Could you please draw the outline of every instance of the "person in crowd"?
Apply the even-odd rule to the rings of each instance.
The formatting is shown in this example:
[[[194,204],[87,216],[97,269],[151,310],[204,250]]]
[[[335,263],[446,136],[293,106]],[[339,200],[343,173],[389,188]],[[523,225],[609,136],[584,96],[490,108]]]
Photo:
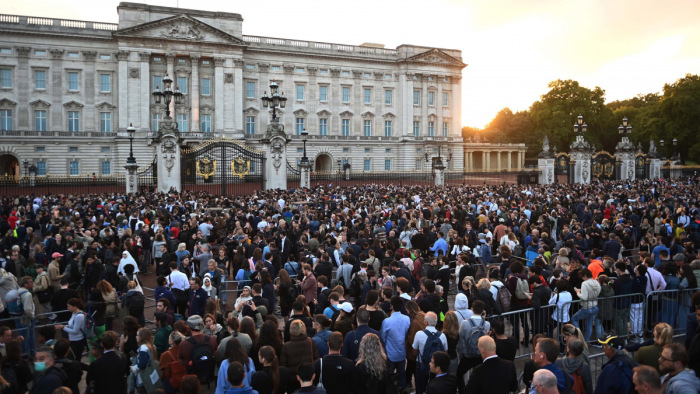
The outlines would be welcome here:
[[[384,343],[388,360],[388,373],[397,373],[399,378],[399,390],[403,390],[406,386],[405,372],[406,360],[405,338],[410,326],[410,318],[402,313],[403,303],[402,298],[396,295],[391,298],[391,306],[392,312],[390,316],[382,322],[381,333],[382,342]]]
[[[555,375],[557,380],[557,386],[560,392],[568,388],[573,379],[569,374],[561,369],[556,363],[557,358],[559,354],[559,344],[554,340],[549,338],[545,338],[538,341],[535,347],[534,357],[535,363],[540,369],[547,369]]]
[[[318,348],[313,340],[307,336],[307,332],[305,324],[299,320],[293,320],[290,325],[290,341],[285,343],[282,348],[280,360],[280,365],[287,367],[290,371],[290,387],[295,387],[294,377],[300,365],[307,362],[311,363],[320,357],[319,355]]]
[[[14,338],[10,338],[3,342],[3,346],[5,353],[0,361],[2,368],[2,377],[7,381],[8,385],[2,389],[2,393],[19,394],[27,393],[28,384],[32,381],[33,376],[28,362],[22,358],[20,340]],[[7,329],[6,333],[11,331],[6,327],[2,327]]]
[[[557,366],[565,373],[567,373],[575,379],[580,378],[583,384],[583,388],[586,394],[593,394],[593,384],[590,367],[587,360],[583,355],[585,342],[575,338],[570,338],[566,343],[567,351],[566,356],[558,359],[556,361]]]
[[[663,350],[659,358],[659,367],[662,374],[661,381],[662,388],[665,392],[670,394],[679,393],[693,393],[700,392],[700,380],[696,375],[694,371],[688,368],[688,357],[686,349],[680,343],[671,343],[664,346]]]
[[[264,346],[259,349],[258,358],[262,367],[255,372],[251,379],[251,387],[261,394],[274,394],[286,392],[286,388],[288,380],[288,369],[285,367],[280,367],[279,362],[275,350],[272,346]]]
[[[435,376],[428,384],[427,391],[428,394],[453,393],[457,390],[456,378],[454,375],[448,372],[450,365],[450,357],[445,351],[437,351],[433,353],[430,365],[430,373]]]
[[[430,371],[429,365],[425,366],[425,360],[431,357],[428,353],[430,349],[426,349],[426,343],[436,344],[430,348],[443,351],[448,348],[447,340],[445,335],[437,330],[436,326],[438,320],[437,315],[433,312],[426,312],[425,319],[426,328],[416,333],[414,339],[412,346],[413,352],[416,357],[415,382],[416,394],[423,394],[426,390]],[[436,338],[440,341],[435,341]]]
[[[659,358],[665,346],[673,342],[673,328],[669,325],[665,323],[658,323],[652,331],[654,339],[654,343],[650,345],[640,347],[634,356],[634,360],[641,365],[646,365],[652,367],[658,372],[660,372],[659,365]]]
[[[132,359],[132,364],[130,368],[131,374],[129,382],[129,387],[132,387],[139,391],[143,390],[144,385],[143,380],[139,374],[151,365],[151,361],[157,359],[157,354],[149,328],[140,328],[137,333],[136,337],[138,348],[136,359]]]
[[[69,357],[71,350],[71,342],[64,338],[59,338],[53,346],[55,358],[54,365],[62,370],[66,373],[66,379],[63,384],[74,392],[79,393],[79,384],[82,379],[83,372],[83,368],[80,362]]]
[[[54,326],[56,330],[62,330],[69,334],[70,345],[71,353],[70,357],[74,360],[80,361],[87,343],[84,332],[85,333],[86,315],[83,311],[84,308],[83,303],[79,298],[73,298],[68,301],[68,309],[72,314],[72,315],[67,325],[58,325]]]
[[[244,372],[245,376],[242,380],[242,384],[249,387],[251,382],[252,377],[256,370],[252,359],[245,352],[243,348],[235,337],[227,342],[226,347],[225,358],[221,363],[218,373],[216,388],[216,394],[222,394],[227,393],[230,388],[235,387],[241,384],[232,382],[227,378],[227,372],[231,364],[237,363],[241,365]]]
[[[633,385],[632,378],[633,374],[633,370],[638,364],[623,350],[624,344],[624,340],[613,335],[597,340],[602,345],[605,355],[609,361],[604,364],[599,375],[594,393],[596,394],[609,393],[624,393],[629,392]]]
[[[387,368],[387,358],[381,343],[379,336],[373,333],[369,333],[362,337],[359,348],[358,359],[356,363],[356,367],[358,380],[358,386],[357,390],[366,393],[378,394],[386,392],[387,385],[394,384],[388,378],[389,376]]]
[[[203,334],[204,326],[203,319],[198,315],[191,315],[187,320],[187,326],[191,329],[192,333],[190,337],[181,342],[178,351],[178,359],[180,363],[186,366],[191,366],[192,368],[188,369],[188,374],[196,372],[200,382],[207,384],[214,378],[214,356],[216,352],[217,346],[215,337]],[[210,356],[207,356],[208,361],[205,363],[198,363],[199,365],[196,369],[192,354],[195,345],[203,343],[208,343],[211,351]]]
[[[163,389],[169,394],[175,393],[177,389],[180,385],[183,377],[186,372],[185,366],[182,365],[178,359],[179,345],[185,338],[179,331],[174,331],[170,333],[168,340],[169,346],[168,350],[162,353],[159,360],[159,368],[161,372],[161,381],[163,385]]]
[[[349,394],[354,392],[357,385],[357,373],[354,361],[346,358],[341,355],[341,350],[343,342],[343,336],[338,332],[332,332],[328,337],[327,347],[329,353],[314,362],[314,369],[316,378],[314,384],[322,383],[324,388],[330,393]]]
[[[36,375],[33,381],[32,387],[29,392],[31,394],[40,394],[51,393],[56,389],[65,385],[67,378],[66,372],[54,365],[55,358],[53,349],[49,347],[43,347],[36,351],[36,357],[34,363],[34,370]]]
[[[462,392],[467,393],[481,393],[485,392],[499,394],[504,394],[516,391],[518,384],[515,365],[512,361],[502,359],[496,353],[496,344],[493,338],[488,336],[484,336],[478,339],[478,348],[482,359],[482,363],[475,367],[465,388]]]
[[[380,337],[380,333],[372,329],[368,326],[369,316],[370,315],[366,308],[360,308],[355,315],[357,328],[351,331],[345,335],[341,354],[351,360],[357,360],[359,356],[359,346],[363,338],[366,334],[371,333]]]
[[[641,365],[634,368],[633,383],[635,389],[638,394],[661,394],[661,380],[658,372],[650,366]]]
[[[578,272],[578,275],[582,281],[581,288],[574,289],[581,301],[581,308],[572,316],[572,324],[578,328],[580,321],[585,319],[585,342],[590,341],[594,322],[596,320],[596,338],[602,337],[602,327],[597,319],[599,309],[597,300],[601,290],[600,284],[594,279],[591,271],[585,268]]]
[[[328,343],[331,332],[329,328],[333,322],[325,315],[321,314],[314,315],[313,330],[316,332],[312,339],[313,339],[319,349],[319,353],[320,357],[325,357],[329,352],[329,347]]]
[[[557,394],[561,392],[558,388],[558,381],[556,375],[550,371],[546,369],[540,369],[535,372],[533,377],[532,386],[535,394]]]

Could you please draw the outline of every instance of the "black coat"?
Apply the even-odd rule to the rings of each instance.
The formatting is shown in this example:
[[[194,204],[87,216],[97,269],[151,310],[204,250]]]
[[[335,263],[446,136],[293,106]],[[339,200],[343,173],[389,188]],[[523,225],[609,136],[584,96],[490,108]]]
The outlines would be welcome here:
[[[94,392],[102,394],[123,394],[126,390],[126,381],[125,376],[127,375],[128,367],[126,356],[115,351],[105,353],[101,358],[96,360],[89,365],[85,384],[89,385],[94,381]]]
[[[355,362],[341,355],[330,354],[314,362],[315,376],[314,385],[318,384],[320,377],[323,376],[323,384],[327,392],[331,393],[348,394],[355,392],[355,388],[357,380],[357,372],[355,366]],[[322,362],[323,367],[323,371],[321,376],[320,366]]]
[[[473,393],[506,394],[516,391],[518,387],[518,383],[515,365],[513,362],[495,357],[485,361],[474,369],[468,382],[466,388],[466,393]]]
[[[455,375],[451,374],[446,374],[439,377],[434,378],[428,383],[427,390],[427,394],[436,394],[451,393],[455,393],[457,389],[457,383]]]

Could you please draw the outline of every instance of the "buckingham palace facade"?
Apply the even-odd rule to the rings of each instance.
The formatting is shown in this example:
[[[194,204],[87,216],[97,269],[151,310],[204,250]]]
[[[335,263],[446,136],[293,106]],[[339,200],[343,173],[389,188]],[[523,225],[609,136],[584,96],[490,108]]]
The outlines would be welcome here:
[[[463,140],[461,136],[461,71],[465,67],[459,50],[403,45],[391,50],[376,44],[353,45],[242,35],[243,18],[239,14],[164,7],[122,2],[118,7],[119,24],[0,14],[0,174],[20,176],[33,164],[37,175],[108,175],[121,173],[129,151],[128,126],[136,128],[133,150],[140,166],[151,162],[154,152],[153,138],[165,111],[164,104],[156,104],[151,94],[167,74],[184,94],[183,104],[170,109],[180,128],[182,147],[224,137],[257,147],[271,117],[260,99],[274,80],[288,99],[286,106],[278,115],[291,139],[288,160],[292,166],[302,155],[301,129],[308,130],[307,153],[316,171],[335,171],[339,165],[350,164],[355,171],[407,171],[428,169],[430,157],[451,155],[448,169],[464,169]]]

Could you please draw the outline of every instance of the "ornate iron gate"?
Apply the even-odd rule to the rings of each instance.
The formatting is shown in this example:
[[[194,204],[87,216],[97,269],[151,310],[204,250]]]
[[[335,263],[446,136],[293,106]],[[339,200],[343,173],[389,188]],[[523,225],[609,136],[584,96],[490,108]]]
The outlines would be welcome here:
[[[640,152],[636,154],[635,159],[635,177],[638,179],[647,179],[647,159],[645,154]]]
[[[196,191],[205,191],[211,194],[224,196],[248,194],[252,192],[263,188],[265,157],[264,152],[257,150],[237,141],[222,138],[205,142],[195,147],[182,149],[181,154],[181,181],[183,190]]]
[[[592,176],[601,180],[615,180],[615,170],[616,160],[614,156],[606,151],[601,151],[593,155],[592,160]]]
[[[555,175],[568,175],[569,171],[569,165],[570,157],[568,153],[562,152],[557,154],[555,158]]]
[[[158,182],[157,171],[157,158],[154,153],[154,156],[149,165],[144,169],[138,172],[137,171],[138,183],[138,188],[141,193],[151,193],[156,191]]]

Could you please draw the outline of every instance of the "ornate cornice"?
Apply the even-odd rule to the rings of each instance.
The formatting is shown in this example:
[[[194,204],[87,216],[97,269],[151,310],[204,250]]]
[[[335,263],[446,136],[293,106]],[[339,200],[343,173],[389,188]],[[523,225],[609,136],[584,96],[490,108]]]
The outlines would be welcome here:
[[[241,59],[234,59],[233,62],[235,67],[238,68],[243,68],[244,64],[244,61]]]
[[[376,80],[380,80],[384,78],[384,73],[382,72],[374,72],[374,76]]]
[[[128,57],[130,53],[129,51],[121,50],[116,53],[116,57],[118,61],[124,61],[128,60]]]
[[[61,59],[63,56],[64,50],[62,49],[50,49],[49,52],[50,52],[53,59]]]
[[[72,109],[83,108],[84,106],[84,105],[78,102],[74,101],[70,101],[62,105],[68,109]]]
[[[221,57],[215,57],[214,60],[215,67],[223,67],[225,63],[225,58]]]
[[[43,100],[39,100],[36,100],[29,103],[30,107],[35,108],[47,108],[51,106],[51,104]]]
[[[284,65],[283,66],[285,74],[291,74],[294,72],[295,66],[296,65],[286,64]]]
[[[197,55],[190,55],[190,61],[192,66],[199,66],[200,64],[201,56]]]
[[[330,72],[331,72],[331,76],[335,78],[340,76],[341,70],[339,69],[331,69]]]
[[[258,68],[259,72],[264,73],[270,72],[269,71],[270,64],[259,63],[258,64]]]
[[[85,61],[94,62],[96,58],[97,54],[97,52],[95,51],[82,51],[82,54]]]
[[[310,66],[311,67],[307,67],[307,71],[311,76],[315,76],[318,70],[316,67]]]
[[[356,78],[361,78],[363,73],[363,71],[359,70],[352,70],[353,77]]]
[[[31,48],[29,47],[17,46],[19,47],[15,47],[15,50],[18,56],[18,57],[23,58],[29,57],[28,56],[31,50]]]

